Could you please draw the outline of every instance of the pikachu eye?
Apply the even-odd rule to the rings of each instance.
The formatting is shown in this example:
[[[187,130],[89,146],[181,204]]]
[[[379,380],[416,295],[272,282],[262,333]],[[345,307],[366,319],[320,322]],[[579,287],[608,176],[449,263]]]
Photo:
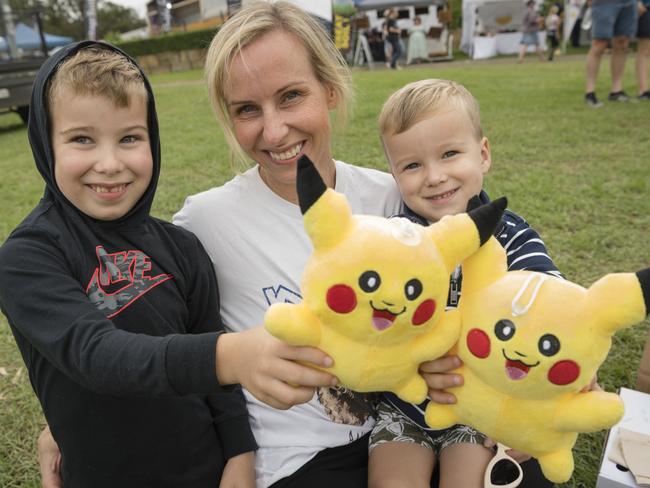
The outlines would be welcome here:
[[[359,285],[362,290],[366,292],[372,292],[378,289],[381,283],[380,277],[378,273],[374,271],[365,271],[359,278]]]
[[[516,328],[513,322],[506,319],[504,319],[497,322],[495,326],[495,336],[502,341],[508,341],[514,336]]]
[[[554,355],[558,353],[560,349],[560,343],[559,339],[555,336],[551,334],[544,334],[540,339],[538,345],[539,351],[544,355],[549,357]]]
[[[414,300],[419,297],[422,292],[423,287],[421,282],[417,279],[411,279],[406,283],[405,288],[405,294],[408,300]]]

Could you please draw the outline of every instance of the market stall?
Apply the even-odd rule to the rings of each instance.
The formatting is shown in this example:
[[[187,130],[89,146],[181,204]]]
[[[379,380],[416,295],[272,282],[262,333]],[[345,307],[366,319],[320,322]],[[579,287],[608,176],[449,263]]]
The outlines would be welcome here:
[[[382,26],[385,20],[383,14],[386,8],[396,8],[398,12],[397,25],[403,32],[402,39],[406,46],[408,39],[408,29],[413,27],[415,17],[419,18],[427,33],[426,42],[430,61],[453,59],[451,46],[453,39],[449,31],[450,13],[446,0],[354,0],[354,4],[357,10],[357,21],[361,27],[363,36],[359,36],[355,56],[355,64],[359,64],[358,60],[370,58],[370,64],[374,61],[383,61],[383,41],[381,37]]]
[[[525,8],[524,0],[463,0],[463,22],[460,49],[469,54],[472,59],[481,59],[493,57],[502,54],[514,54],[518,52],[522,34],[521,30]],[[543,46],[545,42],[545,32],[539,31],[539,41]],[[531,46],[530,50],[535,50]]]

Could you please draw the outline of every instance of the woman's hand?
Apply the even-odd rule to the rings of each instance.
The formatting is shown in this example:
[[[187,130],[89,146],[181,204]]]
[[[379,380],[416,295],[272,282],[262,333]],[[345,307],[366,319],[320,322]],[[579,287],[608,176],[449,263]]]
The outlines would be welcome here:
[[[60,474],[60,470],[61,454],[58,446],[51,433],[49,426],[46,426],[40,434],[37,443],[38,458],[41,475],[42,488],[63,488],[63,483]]]
[[[425,362],[420,365],[419,372],[425,380],[429,388],[429,398],[436,403],[447,404],[457,403],[454,395],[443,390],[463,384],[463,379],[461,375],[457,374],[449,374],[448,372],[461,366],[462,363],[459,357],[455,356],[445,356],[432,361]]]
[[[255,488],[254,452],[247,452],[230,458],[226,464],[222,476],[219,488]]]
[[[312,347],[292,346],[270,335],[262,326],[243,332],[221,334],[217,342],[217,378],[221,384],[239,383],[258,399],[275,408],[287,409],[294,405],[307,402],[312,398],[317,387],[335,386],[339,381],[335,376],[299,363],[309,363],[318,367],[331,367],[334,361],[320,350]]]

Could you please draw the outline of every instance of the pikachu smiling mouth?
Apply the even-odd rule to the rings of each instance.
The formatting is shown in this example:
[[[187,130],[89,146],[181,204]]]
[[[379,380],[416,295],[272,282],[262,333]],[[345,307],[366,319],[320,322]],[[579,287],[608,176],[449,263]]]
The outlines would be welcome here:
[[[371,300],[370,305],[373,310],[372,319],[371,321],[372,325],[376,330],[381,331],[388,329],[392,325],[396,318],[406,310],[405,306],[400,312],[394,313],[387,309],[379,309],[374,306]]]
[[[524,379],[527,375],[530,369],[539,365],[541,361],[539,361],[534,364],[527,364],[520,360],[516,359],[512,359],[507,356],[504,349],[502,349],[502,354],[506,360],[505,365],[505,372],[509,379],[516,381]]]

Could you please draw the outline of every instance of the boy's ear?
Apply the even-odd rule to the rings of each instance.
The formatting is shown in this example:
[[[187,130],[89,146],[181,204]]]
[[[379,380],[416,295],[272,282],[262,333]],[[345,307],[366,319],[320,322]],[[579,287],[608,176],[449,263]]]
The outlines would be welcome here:
[[[481,160],[482,158],[481,165],[483,174],[487,173],[491,167],[491,153],[489,141],[487,137],[483,137],[480,142],[481,146]]]

